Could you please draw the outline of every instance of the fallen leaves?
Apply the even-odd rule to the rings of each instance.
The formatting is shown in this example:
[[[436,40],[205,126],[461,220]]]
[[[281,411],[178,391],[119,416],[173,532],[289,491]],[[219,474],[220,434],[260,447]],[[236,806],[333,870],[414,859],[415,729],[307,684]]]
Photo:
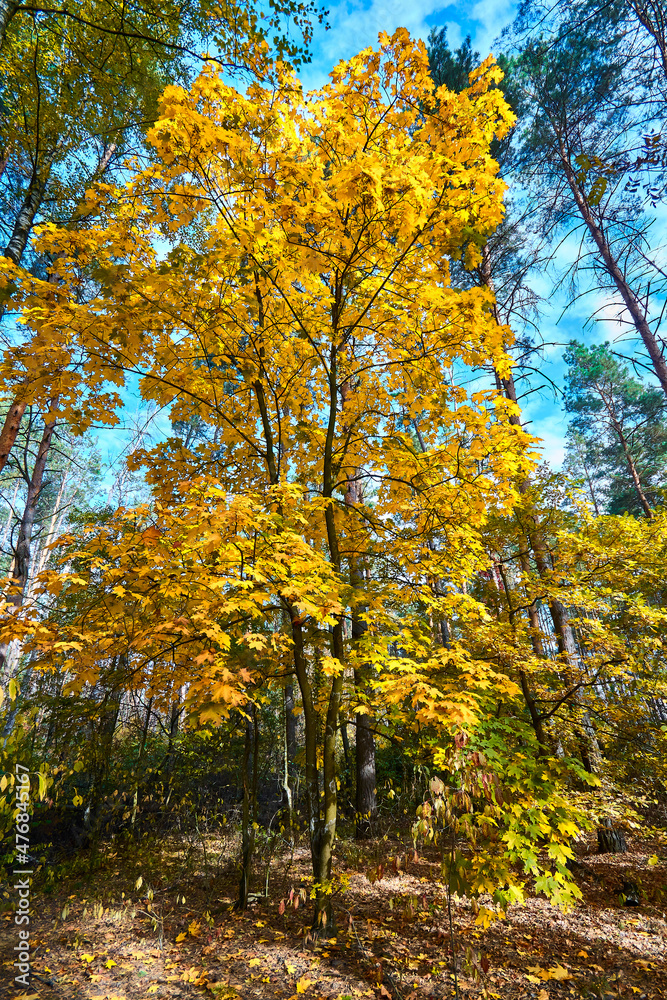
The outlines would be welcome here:
[[[553,968],[545,969],[539,966],[527,967],[526,978],[531,982],[536,984],[542,981],[548,981],[550,980],[561,981],[573,978],[571,974],[560,964],[556,964]]]

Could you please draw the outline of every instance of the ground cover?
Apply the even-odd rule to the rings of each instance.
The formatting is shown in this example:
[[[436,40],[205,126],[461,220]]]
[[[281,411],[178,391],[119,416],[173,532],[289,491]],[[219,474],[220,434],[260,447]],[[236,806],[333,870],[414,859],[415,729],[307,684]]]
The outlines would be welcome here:
[[[415,853],[409,842],[388,837],[359,845],[340,841],[335,865],[340,887],[335,896],[336,936],[316,937],[310,929],[309,854],[303,845],[269,859],[269,894],[256,897],[246,913],[233,911],[237,879],[233,836],[180,839],[172,835],[160,841],[105,845],[93,871],[85,854],[45,867],[33,887],[32,983],[25,997],[70,1000],[170,1000],[197,996],[228,1000],[302,1000],[369,997],[415,1000],[459,996],[541,1000],[574,996],[659,998],[667,995],[667,857],[660,841],[628,840],[628,854],[596,855],[592,838],[578,842],[576,876],[584,899],[567,915],[535,896],[486,928],[477,924],[470,900],[453,898],[451,933],[446,893],[436,852]],[[13,948],[16,941],[11,884],[6,882],[0,945],[2,996],[22,996],[13,984]],[[639,906],[624,906],[623,883],[629,879],[639,886]],[[266,868],[257,870],[257,886],[266,886]]]

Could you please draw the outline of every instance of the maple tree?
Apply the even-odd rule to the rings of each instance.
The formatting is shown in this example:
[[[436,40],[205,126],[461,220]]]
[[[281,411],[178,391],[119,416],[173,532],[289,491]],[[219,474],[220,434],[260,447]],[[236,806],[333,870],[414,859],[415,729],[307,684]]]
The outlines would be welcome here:
[[[460,572],[490,506],[500,510],[515,499],[513,480],[524,459],[525,438],[506,418],[512,406],[489,390],[467,397],[447,373],[458,359],[469,365],[490,361],[501,372],[510,364],[486,288],[452,289],[448,259],[464,257],[471,266],[479,259],[479,246],[501,218],[503,185],[488,151],[491,138],[507,129],[512,120],[499,92],[488,87],[499,75],[490,60],[471,76],[471,86],[459,96],[442,90],[434,99],[424,50],[400,30],[376,52],[368,51],[333,72],[331,85],[304,97],[297,80],[284,68],[275,86],[252,85],[244,97],[208,68],[188,91],[172,86],[164,92],[160,119],[148,135],[158,159],[124,190],[101,184],[88,200],[95,217],[84,234],[46,226],[39,247],[52,255],[60,289],[55,303],[50,282],[25,276],[26,321],[75,333],[91,358],[141,373],[143,395],[171,408],[173,420],[196,416],[215,432],[192,449],[173,438],[144,459],[158,501],[176,503],[183,476],[207,470],[237,495],[292,481],[318,500],[309,517],[311,545],[325,553],[335,574],[342,574],[344,561],[382,546],[393,558],[414,566],[406,586],[414,597],[427,557],[443,576]],[[345,666],[354,660],[345,649],[342,612],[334,616],[324,649],[313,625],[288,594],[278,592],[289,626],[305,718],[306,770],[318,920],[332,917],[327,899],[336,816],[335,745]],[[415,648],[389,683],[395,699],[412,686],[417,662],[433,642],[426,637],[406,642],[406,625],[385,602],[398,606],[402,590],[386,582],[377,595],[364,594],[362,657],[368,663],[382,656],[399,626],[402,646]],[[435,523],[458,545],[459,555],[435,554],[427,540]],[[310,645],[328,680],[328,696],[312,692]],[[98,283],[98,293],[80,302],[80,279],[89,259]],[[442,696],[456,718],[458,696],[472,712],[460,681]],[[323,785],[319,781],[318,752],[323,754]],[[165,256],[156,239],[174,244]],[[362,486],[350,504],[350,483]],[[321,714],[324,719],[321,750],[317,748]]]
[[[44,277],[52,260],[32,247],[31,238],[38,223],[51,220],[77,228],[86,227],[85,190],[101,176],[122,177],[124,160],[131,154],[146,156],[145,132],[155,118],[157,99],[168,79],[190,80],[195,67],[209,59],[237,74],[266,74],[272,55],[290,59],[297,65],[308,58],[308,45],[312,36],[311,19],[325,16],[310,5],[292,2],[273,4],[269,15],[249,3],[214,5],[132,4],[119,9],[103,0],[78,9],[5,3],[0,9],[0,67],[3,113],[0,125],[0,198],[2,202],[3,286],[0,296],[0,317],[12,322],[12,265],[30,262],[31,270]],[[107,392],[99,407],[93,397],[89,411],[84,402],[91,383],[82,372],[80,349],[70,343],[56,344],[52,329],[48,345],[37,335],[12,352],[2,371],[1,388],[11,401],[0,437],[0,470],[7,460],[27,406],[39,406],[47,415],[56,410],[75,424],[114,423],[119,400]],[[303,44],[286,29],[285,20],[296,26]]]
[[[2,759],[42,752],[39,793],[80,810],[90,865],[98,865],[105,821],[132,839],[142,828],[141,810],[154,794],[183,817],[201,789],[173,804],[186,784],[214,787],[206,768],[237,757],[239,869],[236,909],[248,906],[262,851],[267,906],[274,843],[284,835],[294,853],[300,815],[306,814],[311,873],[298,890],[283,888],[277,914],[286,920],[311,895],[315,936],[333,936],[350,882],[333,861],[354,786],[356,836],[375,833],[398,790],[379,787],[389,745],[403,770],[401,798],[414,841],[437,845],[450,924],[453,974],[457,975],[451,907],[454,893],[468,896],[482,928],[536,891],[566,909],[581,899],[573,840],[601,823],[637,823],[639,803],[664,788],[663,667],[665,517],[656,498],[645,518],[599,516],[566,480],[536,469],[536,442],[523,431],[512,370],[513,333],[503,319],[526,318],[535,300],[522,284],[535,256],[517,244],[515,226],[503,224],[505,187],[496,158],[510,164],[509,134],[515,119],[498,88],[503,75],[490,57],[475,70],[470,40],[452,54],[443,33],[433,35],[431,56],[402,29],[334,69],[327,85],[307,95],[291,68],[256,45],[251,10],[243,7],[242,45],[255,75],[243,93],[212,60],[195,79],[172,80],[159,98],[141,155],[116,170],[89,170],[83,197],[75,183],[62,199],[63,212],[42,220],[27,253],[0,260],[3,294],[26,336],[6,347],[1,373],[8,388],[28,383],[45,423],[6,586],[0,622],[0,650],[26,665],[11,676]],[[30,540],[56,420],[80,434],[95,422],[112,422],[128,380],[137,380],[144,401],[170,416],[171,432],[155,442],[136,440],[127,463],[151,491],[143,503],[74,512],[65,532],[30,578]],[[263,828],[257,799],[262,752],[284,787],[283,806]],[[409,864],[378,841],[370,883]],[[150,6],[139,43],[157,58],[151,88],[165,72]],[[0,795],[0,831],[12,831],[11,785],[5,775]],[[14,398],[0,450],[6,459],[21,416]],[[202,934],[201,923],[193,919],[175,935],[175,947]],[[531,982],[569,977],[557,963]],[[404,920],[414,920],[419,904],[409,899]],[[163,933],[165,915],[145,911]],[[192,966],[184,981],[207,982]],[[646,391],[658,413],[658,389]]]

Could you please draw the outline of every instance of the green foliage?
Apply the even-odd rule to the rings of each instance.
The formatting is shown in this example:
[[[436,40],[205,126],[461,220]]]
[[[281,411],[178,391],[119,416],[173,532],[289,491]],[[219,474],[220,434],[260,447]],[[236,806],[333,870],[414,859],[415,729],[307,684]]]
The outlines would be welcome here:
[[[469,75],[480,63],[480,54],[472,49],[471,38],[469,34],[458,49],[452,51],[449,46],[447,38],[447,30],[446,26],[439,29],[432,28],[428,38],[429,66],[435,88],[446,86],[450,91],[460,92],[469,86]]]
[[[646,514],[642,493],[651,508],[658,503],[667,482],[667,421],[665,417],[665,396],[658,387],[646,384],[630,374],[629,368],[614,355],[609,344],[586,347],[573,340],[563,356],[568,368],[565,383],[565,409],[573,415],[568,428],[568,436],[571,443],[570,466],[577,474],[583,474],[593,496],[601,499],[609,513]]]

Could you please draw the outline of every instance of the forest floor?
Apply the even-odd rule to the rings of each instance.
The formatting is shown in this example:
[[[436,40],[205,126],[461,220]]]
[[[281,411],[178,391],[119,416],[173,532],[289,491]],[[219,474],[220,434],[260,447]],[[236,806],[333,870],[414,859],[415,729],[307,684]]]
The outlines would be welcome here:
[[[5,897],[0,932],[0,996],[52,1000],[175,1000],[199,996],[224,1000],[351,1000],[358,997],[423,1000],[455,996],[452,945],[457,962],[459,996],[541,1000],[575,997],[667,998],[667,859],[664,841],[630,840],[628,854],[596,855],[592,839],[578,843],[577,881],[584,899],[567,915],[540,898],[531,898],[485,929],[477,925],[469,900],[452,900],[454,940],[450,936],[446,897],[436,853],[416,854],[399,841],[338,842],[336,871],[348,884],[337,898],[337,936],[326,940],[314,938],[309,930],[310,903],[289,901],[290,890],[308,892],[309,854],[304,847],[271,859],[269,899],[258,900],[243,915],[232,911],[238,877],[233,862],[234,840],[170,838],[104,845],[94,872],[83,855],[53,866],[48,883],[33,886],[31,928],[32,976],[29,990],[15,989],[12,966],[17,939],[11,886]],[[641,886],[640,906],[622,906],[621,883],[628,877]],[[257,870],[257,882],[264,885],[266,857]]]

